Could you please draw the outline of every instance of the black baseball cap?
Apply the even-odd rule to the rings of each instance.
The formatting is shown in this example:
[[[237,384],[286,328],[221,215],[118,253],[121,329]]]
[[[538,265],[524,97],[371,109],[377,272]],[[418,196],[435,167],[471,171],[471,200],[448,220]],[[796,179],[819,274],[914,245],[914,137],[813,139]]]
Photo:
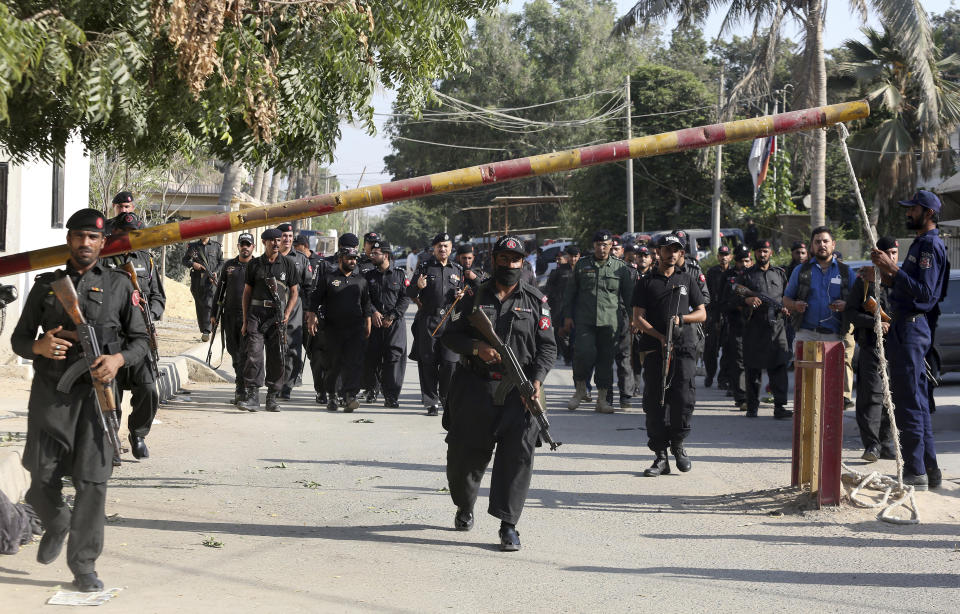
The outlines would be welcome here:
[[[138,216],[134,213],[130,212],[126,212],[116,216],[112,221],[112,225],[114,229],[125,230],[136,230],[141,228],[142,226]]]
[[[294,239],[293,244],[296,245],[300,245],[309,246],[309,240],[307,236],[302,234],[298,234]]]
[[[524,256],[526,255],[522,242],[511,236],[504,236],[499,239],[492,250],[494,254],[501,252],[512,252]]]
[[[254,241],[254,237],[251,233],[247,232],[241,232],[238,237],[238,243],[242,243],[246,242],[253,246]]]
[[[726,245],[722,245],[718,248],[717,253],[719,255],[727,255],[731,253],[731,252],[730,248]]]
[[[682,240],[674,234],[669,233],[661,236],[658,240],[657,246],[660,247],[676,245],[682,249],[685,246]]]

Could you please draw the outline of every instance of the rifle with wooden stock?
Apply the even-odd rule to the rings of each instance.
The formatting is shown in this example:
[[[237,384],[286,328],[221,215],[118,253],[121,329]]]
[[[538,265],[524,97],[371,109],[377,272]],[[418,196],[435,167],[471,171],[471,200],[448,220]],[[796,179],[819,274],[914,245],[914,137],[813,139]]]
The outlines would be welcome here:
[[[140,287],[138,277],[134,265],[129,261],[124,264],[122,268],[129,276],[134,287],[137,305],[143,319],[148,335],[148,344],[150,351],[147,360],[156,381],[159,381],[160,375],[158,364],[159,362],[159,355],[156,331],[149,305]]]
[[[86,320],[80,308],[76,290],[69,276],[63,275],[50,285],[56,296],[75,325],[78,340],[82,350],[82,360],[71,365],[58,384],[57,390],[63,393],[69,393],[76,378],[85,369],[90,375],[94,391],[98,411],[99,423],[107,435],[114,452],[114,465],[119,465],[121,450],[119,435],[119,426],[116,414],[116,399],[111,383],[103,383],[93,376],[93,364],[102,353],[94,328]]]
[[[540,428],[540,438],[549,445],[551,450],[555,450],[563,443],[553,441],[549,431],[550,426],[546,416],[546,412],[539,397],[534,400],[535,387],[523,371],[515,354],[511,348],[503,343],[495,331],[492,324],[486,314],[480,309],[475,309],[467,318],[471,324],[501,356],[501,363],[505,368],[502,379],[494,394],[494,404],[499,405],[503,404],[507,395],[513,388],[517,388],[525,408],[534,417]]]
[[[274,318],[270,319],[275,322],[277,328],[280,351],[280,364],[285,365],[287,347],[286,332],[286,326],[284,322],[284,306],[280,299],[279,286],[275,277],[266,277],[264,281],[270,293],[274,311]],[[264,329],[260,332],[266,332]]]

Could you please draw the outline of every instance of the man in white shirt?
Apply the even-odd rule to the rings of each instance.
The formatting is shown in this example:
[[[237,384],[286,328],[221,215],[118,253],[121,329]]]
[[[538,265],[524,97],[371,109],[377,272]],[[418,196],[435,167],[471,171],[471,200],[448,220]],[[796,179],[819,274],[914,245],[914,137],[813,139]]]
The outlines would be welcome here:
[[[412,277],[413,272],[416,268],[418,260],[417,254],[419,250],[417,248],[413,248],[409,253],[406,259],[406,273],[408,278]]]

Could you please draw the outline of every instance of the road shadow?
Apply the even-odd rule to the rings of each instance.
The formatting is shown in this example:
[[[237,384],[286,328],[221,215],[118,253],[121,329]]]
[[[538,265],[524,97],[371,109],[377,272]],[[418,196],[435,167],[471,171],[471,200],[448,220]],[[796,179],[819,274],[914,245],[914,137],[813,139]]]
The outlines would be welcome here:
[[[405,471],[446,473],[446,464],[434,464],[345,459],[338,460],[316,459],[297,460],[285,459],[261,458],[261,462],[283,462],[287,464],[313,464],[337,466],[346,466],[367,467],[381,469],[391,469]],[[559,475],[563,476],[584,475],[636,475],[637,471],[589,471],[563,470],[536,468],[535,473],[539,475]],[[492,468],[488,468],[488,473]]]
[[[589,566],[572,566],[561,569],[567,571],[618,574],[632,574],[640,576],[657,576],[680,579],[687,579],[767,583],[789,585],[797,584],[858,587],[902,588],[955,588],[960,585],[960,575],[953,574],[893,573],[876,573],[866,572],[848,573],[787,570],[737,569],[681,567],[653,567],[631,568]]]

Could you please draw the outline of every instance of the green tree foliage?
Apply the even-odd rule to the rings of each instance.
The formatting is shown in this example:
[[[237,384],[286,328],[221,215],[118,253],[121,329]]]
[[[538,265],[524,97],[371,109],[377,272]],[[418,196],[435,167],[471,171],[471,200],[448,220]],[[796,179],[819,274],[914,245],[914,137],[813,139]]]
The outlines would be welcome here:
[[[466,23],[496,5],[499,0],[295,0],[118,0],[110,3],[85,0],[3,0],[0,4],[0,35],[4,41],[0,61],[0,144],[16,160],[37,156],[50,159],[59,154],[72,134],[79,134],[90,151],[113,152],[130,160],[157,162],[175,153],[198,150],[224,161],[243,160],[285,167],[305,167],[314,159],[328,159],[339,134],[338,126],[343,119],[362,121],[372,130],[371,92],[379,85],[397,90],[399,108],[421,108],[433,80],[464,68]]]
[[[792,200],[792,183],[793,179],[789,152],[778,149],[770,162],[766,179],[761,185],[757,197],[757,205],[753,209],[752,214],[757,224],[763,227],[778,228],[777,215],[784,214],[797,213],[797,209]]]
[[[405,201],[391,206],[384,217],[380,219],[374,227],[375,231],[381,234],[395,247],[419,247],[427,240],[443,228],[443,222],[442,215],[417,201]]]
[[[624,111],[609,112],[623,103],[624,80],[654,46],[650,36],[638,34],[612,40],[608,34],[617,12],[614,3],[608,0],[532,0],[517,14],[499,12],[478,18],[467,44],[470,72],[461,72],[439,82],[436,87],[439,93],[476,106],[467,107],[445,98],[424,111],[422,118],[397,117],[387,125],[395,153],[385,158],[386,168],[398,179],[624,138]],[[487,230],[487,211],[455,213],[467,205],[487,205],[494,196],[560,194],[569,192],[569,175],[554,175],[425,198],[424,206],[447,213],[451,227],[475,236]],[[539,207],[510,211],[510,228],[549,226],[559,223],[557,208]],[[416,141],[480,148],[441,147]],[[509,118],[483,111],[496,108]],[[503,222],[494,216],[494,228]]]

